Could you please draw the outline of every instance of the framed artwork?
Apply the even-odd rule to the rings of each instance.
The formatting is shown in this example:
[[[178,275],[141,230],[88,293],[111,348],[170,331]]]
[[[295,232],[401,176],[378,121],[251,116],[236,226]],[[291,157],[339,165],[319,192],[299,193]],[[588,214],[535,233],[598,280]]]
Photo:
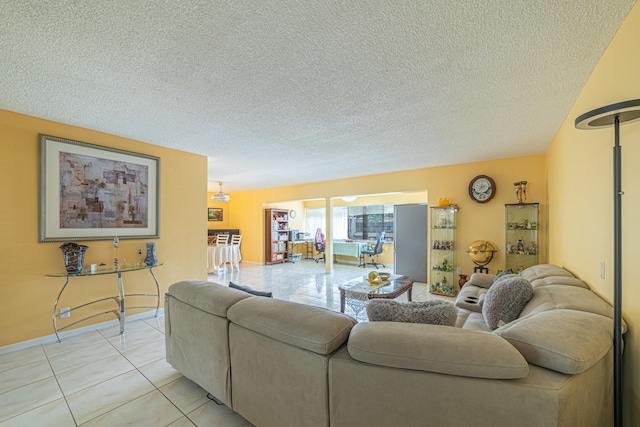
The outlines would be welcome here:
[[[221,208],[208,208],[208,220],[211,221],[222,221],[223,219],[223,209]]]
[[[159,237],[159,178],[160,158],[48,135],[39,134],[39,241],[100,240],[112,239],[116,236],[122,239],[143,239]]]

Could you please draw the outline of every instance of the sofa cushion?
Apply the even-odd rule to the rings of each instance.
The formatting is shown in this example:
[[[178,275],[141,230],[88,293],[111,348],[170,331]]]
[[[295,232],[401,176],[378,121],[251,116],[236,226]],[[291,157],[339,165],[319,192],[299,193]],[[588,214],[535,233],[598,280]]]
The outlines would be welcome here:
[[[183,302],[211,314],[222,317],[227,317],[227,309],[239,301],[248,298],[252,298],[249,294],[218,284],[210,282],[188,280],[175,283],[169,287],[168,293]]]
[[[571,273],[565,269],[559,266],[551,264],[538,264],[527,268],[521,272],[521,276],[532,282],[536,279],[543,279],[552,276],[560,276],[574,278],[575,276]]]
[[[234,323],[245,328],[282,342],[323,355],[329,354],[344,344],[353,325],[357,323],[352,317],[326,309],[278,299],[249,297],[231,307],[228,312],[228,318]]]
[[[454,305],[450,301],[436,300],[432,300],[421,302],[409,302],[407,303],[384,299],[374,299],[367,304],[367,314],[370,321],[390,321],[410,323],[423,323],[450,326],[454,326],[457,318],[457,313]]]
[[[588,369],[601,359],[611,349],[613,340],[613,321],[609,318],[596,314],[574,310],[558,309],[544,312],[528,317],[519,319],[492,332],[502,337],[516,347],[529,363],[566,374],[578,374]]]
[[[523,356],[508,342],[494,334],[436,325],[389,322],[369,322],[357,324],[351,331],[348,343],[348,350],[351,357],[362,362],[395,368],[419,370],[468,377],[502,379],[523,378],[529,373],[529,367]]]
[[[533,295],[533,289],[529,281],[517,275],[505,275],[494,282],[487,292],[482,307],[482,313],[486,323],[491,329],[495,329],[502,324],[506,324],[516,319],[526,304]]]
[[[247,286],[238,285],[232,282],[229,282],[229,286],[230,288],[237,289],[256,296],[271,297],[269,298],[273,297],[272,292],[267,292],[255,290]]]
[[[484,288],[489,288],[494,282],[496,276],[492,274],[482,273],[473,273],[468,281],[465,285],[465,287],[468,285],[473,285]]]
[[[501,278],[502,277],[508,275],[515,274],[511,268],[500,271],[498,274],[497,273],[494,279],[494,282]]]

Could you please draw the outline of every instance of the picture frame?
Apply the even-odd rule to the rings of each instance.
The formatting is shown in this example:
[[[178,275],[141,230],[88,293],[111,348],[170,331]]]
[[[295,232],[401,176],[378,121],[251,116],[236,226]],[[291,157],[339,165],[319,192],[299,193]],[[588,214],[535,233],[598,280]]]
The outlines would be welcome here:
[[[223,209],[221,208],[208,208],[208,220],[211,221],[223,221]]]
[[[159,194],[160,158],[152,156],[39,133],[39,205],[38,210],[39,242],[102,240],[110,240],[116,236],[120,239],[142,239],[159,238]]]

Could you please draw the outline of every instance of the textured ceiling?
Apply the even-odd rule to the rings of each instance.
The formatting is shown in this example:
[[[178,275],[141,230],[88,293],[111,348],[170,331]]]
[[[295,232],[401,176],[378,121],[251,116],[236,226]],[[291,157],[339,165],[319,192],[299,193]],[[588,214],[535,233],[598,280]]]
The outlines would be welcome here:
[[[579,94],[590,73],[636,0],[489,0],[481,1],[391,0],[137,1],[84,0],[80,1],[0,0],[0,108],[209,156],[209,181],[224,181],[224,192],[231,192],[522,155],[544,153]]]

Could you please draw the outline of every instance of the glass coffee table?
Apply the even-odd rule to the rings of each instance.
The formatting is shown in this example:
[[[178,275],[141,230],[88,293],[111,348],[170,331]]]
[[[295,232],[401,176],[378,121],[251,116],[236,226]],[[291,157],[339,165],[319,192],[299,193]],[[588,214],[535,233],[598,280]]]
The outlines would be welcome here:
[[[391,275],[389,279],[379,284],[369,284],[366,275],[343,283],[338,286],[340,293],[340,310],[343,314],[345,310],[345,304],[347,304],[353,309],[357,316],[366,306],[367,302],[372,299],[377,298],[394,299],[406,292],[407,293],[408,301],[412,301],[412,289],[414,281],[411,277],[402,275]]]

